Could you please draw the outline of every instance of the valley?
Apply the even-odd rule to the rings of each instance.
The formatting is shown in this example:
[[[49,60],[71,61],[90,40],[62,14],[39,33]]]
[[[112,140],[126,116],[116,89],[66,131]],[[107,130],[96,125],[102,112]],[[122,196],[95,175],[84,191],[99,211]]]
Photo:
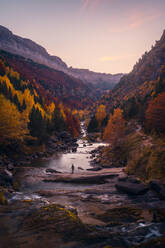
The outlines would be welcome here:
[[[82,139],[78,141],[77,152],[71,151],[57,154],[53,157],[45,159],[35,159],[31,162],[14,168],[16,172],[14,178],[18,183],[19,187],[19,191],[9,191],[5,193],[8,204],[7,206],[0,206],[1,216],[0,223],[4,231],[0,232],[0,236],[2,241],[8,238],[4,243],[6,247],[12,244],[12,247],[36,247],[40,244],[41,248],[45,246],[45,242],[56,247],[102,247],[109,244],[113,247],[137,247],[142,242],[148,242],[151,238],[155,239],[163,236],[165,229],[163,210],[165,206],[165,201],[160,200],[159,197],[154,190],[148,188],[146,192],[132,193],[125,193],[117,189],[116,185],[129,180],[129,182],[137,188],[139,187],[139,183],[135,181],[135,177],[127,177],[124,168],[101,168],[96,172],[91,170],[98,167],[90,167],[90,159],[93,149],[97,150],[97,147],[104,145],[99,143],[90,144]],[[50,241],[50,234],[59,224],[66,231],[58,230],[58,236],[53,236]],[[80,238],[82,235],[81,230],[86,228],[86,233],[82,241]],[[71,174],[71,165],[73,162],[75,166],[74,174]],[[70,229],[72,224],[77,230],[75,235],[75,229]],[[37,225],[32,221],[37,217]],[[67,220],[66,213],[70,219]],[[69,231],[71,236],[67,237]],[[44,221],[45,228],[42,227]],[[57,245],[53,245],[55,241]],[[13,216],[15,221],[13,222]]]
[[[32,41],[15,35],[4,27],[0,25],[0,174],[0,241],[0,248],[34,248],[43,247],[68,248],[155,248],[164,247],[165,237],[165,123],[164,105],[165,101],[165,32],[151,49],[143,55],[128,74],[115,74],[97,73],[84,69],[77,69],[69,67],[58,57],[49,55],[44,48]]]

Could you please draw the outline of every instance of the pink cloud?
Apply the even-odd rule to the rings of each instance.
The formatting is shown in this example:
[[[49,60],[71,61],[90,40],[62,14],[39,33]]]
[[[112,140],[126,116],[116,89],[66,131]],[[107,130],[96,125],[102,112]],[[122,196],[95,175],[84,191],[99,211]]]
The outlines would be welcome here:
[[[98,6],[102,1],[103,3],[103,0],[81,0],[82,4],[82,5],[81,9],[84,10],[89,9],[93,9]]]
[[[151,21],[155,20],[161,16],[163,14],[159,13],[151,13],[149,14],[141,12],[136,11],[136,12],[130,14],[123,25],[114,27],[113,27],[109,30],[114,33],[121,33],[132,30],[135,30],[139,28],[145,24]]]
[[[82,4],[81,10],[82,9],[86,9],[87,8],[89,4],[89,0],[81,0]]]
[[[148,15],[145,13],[139,13],[141,12],[137,13],[139,12],[135,13],[131,16],[130,17],[130,23],[129,25],[130,29],[135,29],[141,27],[143,24],[156,19],[162,15],[160,13],[156,13],[155,15],[155,13]]]

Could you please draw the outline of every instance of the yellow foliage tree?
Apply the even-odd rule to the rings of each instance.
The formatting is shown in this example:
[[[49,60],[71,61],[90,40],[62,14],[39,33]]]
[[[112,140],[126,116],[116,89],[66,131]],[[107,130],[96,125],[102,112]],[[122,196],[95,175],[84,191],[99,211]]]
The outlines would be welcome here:
[[[104,139],[105,140],[113,146],[117,146],[121,144],[123,140],[125,132],[125,120],[123,118],[123,112],[120,108],[116,108],[118,109],[115,109],[113,115],[111,114],[106,128],[105,128],[103,137]]]
[[[105,105],[102,104],[100,105],[99,106],[97,109],[96,115],[96,119],[99,125],[101,125],[101,123],[106,116],[106,109]]]
[[[66,120],[66,115],[64,109],[64,107],[62,103],[61,102],[58,106],[62,115],[63,119]]]
[[[12,92],[12,94],[15,90],[8,77],[7,76],[7,75],[2,76],[4,77],[0,76],[0,81],[2,84],[5,83],[8,89],[10,88]]]
[[[21,117],[21,115],[16,106],[8,100],[1,94],[0,95],[0,142],[3,144],[8,143],[9,139],[22,141],[26,134],[28,134],[27,123],[25,123]]]
[[[18,81],[20,78],[20,77],[19,73],[15,71],[11,68],[10,67],[9,72],[10,76],[16,78]]]
[[[46,111],[47,109],[48,114],[52,115],[55,109],[55,103],[54,102],[50,102],[52,103],[48,105],[45,105]]]

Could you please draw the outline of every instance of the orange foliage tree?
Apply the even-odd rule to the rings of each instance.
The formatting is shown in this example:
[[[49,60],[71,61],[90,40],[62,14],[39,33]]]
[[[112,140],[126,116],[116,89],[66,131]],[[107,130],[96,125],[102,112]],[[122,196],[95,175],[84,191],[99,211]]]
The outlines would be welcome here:
[[[72,112],[66,111],[66,123],[67,129],[71,134],[73,137],[78,137],[78,136],[80,132],[80,123],[78,119],[74,116],[70,113]]]
[[[146,111],[146,127],[149,131],[154,130],[159,133],[165,132],[165,108],[164,110],[165,104],[165,93],[162,93],[157,96],[157,97],[150,101],[150,102]]]
[[[115,109],[113,114],[111,114],[107,125],[104,131],[103,139],[105,140],[113,146],[117,146],[121,144],[123,141],[123,140],[125,133],[125,120],[123,118],[123,112],[120,108],[116,108],[118,109]]]

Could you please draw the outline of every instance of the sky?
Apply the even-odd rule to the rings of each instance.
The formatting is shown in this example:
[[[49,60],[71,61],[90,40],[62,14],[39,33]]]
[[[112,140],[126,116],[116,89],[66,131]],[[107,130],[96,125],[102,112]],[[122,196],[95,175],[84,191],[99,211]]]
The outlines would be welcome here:
[[[58,56],[71,67],[89,69],[97,72],[114,73],[127,73],[131,71],[134,65],[145,52],[150,50],[152,45],[154,45],[156,40],[159,40],[165,27],[165,0],[0,0],[0,24],[10,29],[13,33],[23,37],[31,39],[44,47],[52,55]]]

